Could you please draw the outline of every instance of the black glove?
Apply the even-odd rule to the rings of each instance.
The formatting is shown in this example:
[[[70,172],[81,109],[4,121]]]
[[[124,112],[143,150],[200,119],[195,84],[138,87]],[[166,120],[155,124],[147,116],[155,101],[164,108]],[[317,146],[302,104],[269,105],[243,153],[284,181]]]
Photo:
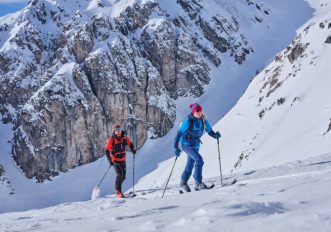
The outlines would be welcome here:
[[[132,149],[131,151],[134,156],[136,153],[136,149]]]
[[[111,158],[110,155],[106,155],[107,158],[111,166],[115,164],[114,163]]]
[[[215,137],[213,138],[218,139],[222,136],[221,135],[219,131],[218,130],[215,134]]]
[[[213,131],[211,131],[209,135],[212,137],[216,139],[219,139],[221,136],[220,132],[217,131],[216,133]]]

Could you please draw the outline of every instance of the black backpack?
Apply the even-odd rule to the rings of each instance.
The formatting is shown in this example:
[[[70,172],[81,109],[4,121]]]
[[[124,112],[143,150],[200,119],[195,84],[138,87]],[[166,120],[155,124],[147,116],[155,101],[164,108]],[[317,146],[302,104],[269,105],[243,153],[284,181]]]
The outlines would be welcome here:
[[[127,133],[123,130],[121,131],[122,135],[123,139],[124,137],[124,145],[127,146],[127,136],[126,138]],[[115,133],[113,133],[112,138],[115,138],[116,137]]]
[[[189,121],[189,126],[188,130],[191,131],[192,131],[194,126],[193,123],[194,125],[193,120],[191,116],[192,115],[188,115],[187,117]],[[203,114],[202,117],[201,117],[203,121],[203,131],[205,128],[205,119]]]
[[[193,120],[191,116],[192,115],[188,115],[187,117],[189,121],[189,126],[188,131],[192,131],[194,126]],[[203,132],[205,129],[205,119],[203,114],[202,117],[201,117],[203,121]],[[201,144],[203,144],[200,138],[199,140]]]

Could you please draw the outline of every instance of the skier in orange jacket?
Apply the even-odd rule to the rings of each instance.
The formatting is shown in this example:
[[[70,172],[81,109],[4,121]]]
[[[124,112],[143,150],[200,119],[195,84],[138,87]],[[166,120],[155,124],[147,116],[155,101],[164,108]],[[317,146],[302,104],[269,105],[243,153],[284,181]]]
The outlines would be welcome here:
[[[125,151],[126,146],[128,146],[133,154],[134,156],[136,153],[136,149],[135,149],[131,140],[125,133],[125,132],[121,127],[120,125],[116,125],[114,129],[114,131],[112,135],[108,140],[106,146],[106,155],[111,166],[112,164],[117,174],[115,182],[115,187],[118,199],[119,198],[124,198],[124,194],[122,192],[122,184],[125,179],[126,175],[126,149]]]

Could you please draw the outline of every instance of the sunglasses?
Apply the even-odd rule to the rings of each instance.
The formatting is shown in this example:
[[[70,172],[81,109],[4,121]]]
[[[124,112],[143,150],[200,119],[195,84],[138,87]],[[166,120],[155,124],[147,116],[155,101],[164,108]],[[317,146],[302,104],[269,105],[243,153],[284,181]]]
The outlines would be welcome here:
[[[200,109],[195,111],[198,113],[202,112],[202,110]]]
[[[122,131],[122,128],[115,128],[115,131]]]

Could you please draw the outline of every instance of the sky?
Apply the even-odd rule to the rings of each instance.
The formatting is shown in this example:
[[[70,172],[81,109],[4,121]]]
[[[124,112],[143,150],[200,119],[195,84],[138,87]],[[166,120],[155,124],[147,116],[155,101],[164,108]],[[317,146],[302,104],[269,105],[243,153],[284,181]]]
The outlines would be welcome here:
[[[28,0],[0,0],[0,17],[6,15],[6,14],[15,12],[22,9],[23,8],[27,5]]]

